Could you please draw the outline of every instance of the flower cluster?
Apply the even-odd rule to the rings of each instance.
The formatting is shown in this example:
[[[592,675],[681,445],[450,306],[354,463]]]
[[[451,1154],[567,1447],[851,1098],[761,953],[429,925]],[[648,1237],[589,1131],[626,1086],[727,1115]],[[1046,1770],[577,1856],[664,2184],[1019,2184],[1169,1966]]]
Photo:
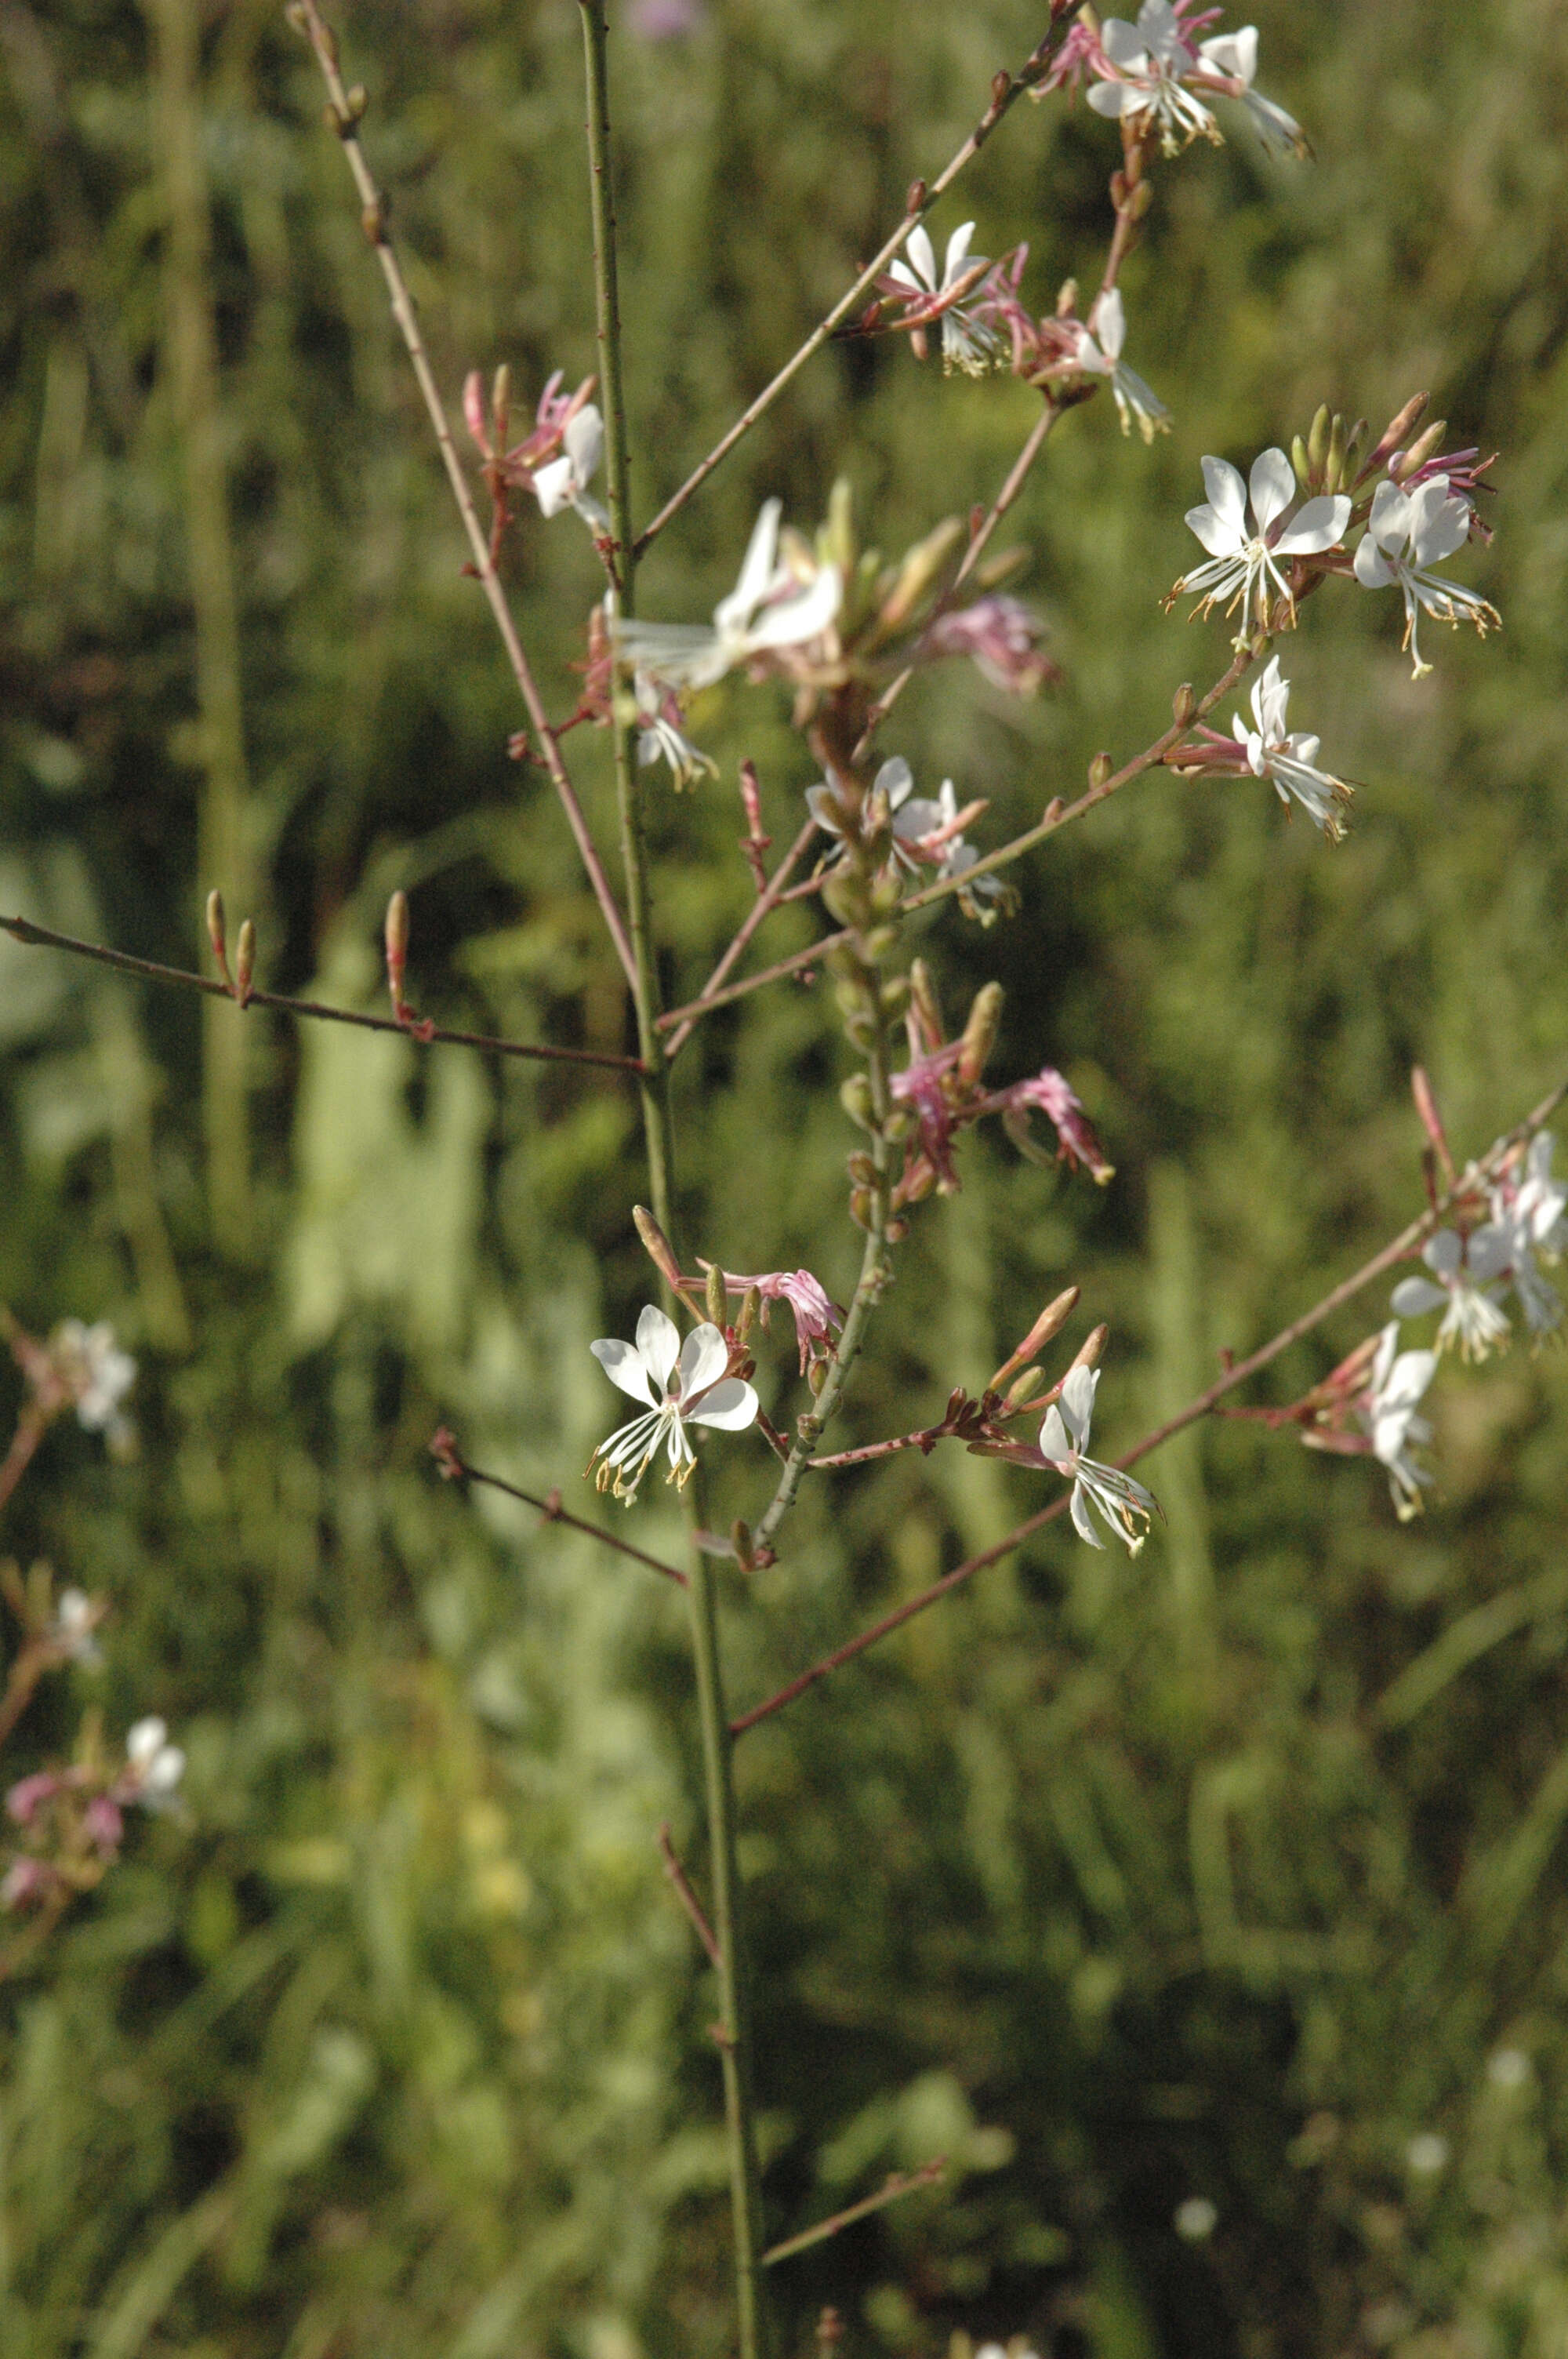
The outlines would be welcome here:
[[[1568,1186],[1551,1176],[1555,1141],[1543,1130],[1531,1141],[1520,1176],[1513,1170],[1489,1191],[1489,1219],[1473,1228],[1439,1230],[1423,1247],[1422,1256],[1431,1276],[1403,1278],[1394,1288],[1390,1306],[1400,1319],[1443,1310],[1435,1344],[1439,1353],[1454,1346],[1464,1360],[1481,1362],[1494,1349],[1507,1346],[1511,1323],[1500,1306],[1511,1286],[1529,1329],[1537,1339],[1553,1332],[1563,1319],[1562,1299],[1537,1266],[1537,1255],[1554,1262],[1568,1246]]]
[[[1303,157],[1311,153],[1301,127],[1284,110],[1254,90],[1259,37],[1251,26],[1232,34],[1205,34],[1221,16],[1219,8],[1200,6],[1197,0],[1144,0],[1135,24],[1111,16],[1097,30],[1081,21],[1073,26],[1049,72],[1032,95],[1091,79],[1087,101],[1098,114],[1120,122],[1136,139],[1158,137],[1164,153],[1173,155],[1199,136],[1219,145],[1221,134],[1206,98],[1217,95],[1240,102],[1265,143]]]
[[[823,831],[836,840],[839,863],[860,851],[874,868],[886,864],[903,878],[919,881],[931,870],[938,881],[963,879],[981,856],[961,831],[987,807],[982,799],[959,808],[952,780],[944,780],[936,799],[913,796],[914,777],[906,760],[895,756],[881,764],[868,790],[858,791],[850,782],[821,783],[806,790],[809,809]],[[1008,889],[1001,879],[987,874],[960,887],[959,898],[968,915],[985,918],[987,908],[1004,899]]]
[[[27,1848],[13,1858],[0,1882],[0,1906],[15,1908],[62,1899],[92,1887],[117,1857],[124,1834],[124,1810],[136,1806],[157,1815],[176,1809],[186,1764],[182,1749],[169,1743],[165,1722],[154,1715],[135,1723],[126,1734],[124,1760],[114,1768],[103,1761],[91,1736],[81,1758],[69,1768],[38,1770],[15,1783],[5,1795],[6,1815],[27,1838]]]

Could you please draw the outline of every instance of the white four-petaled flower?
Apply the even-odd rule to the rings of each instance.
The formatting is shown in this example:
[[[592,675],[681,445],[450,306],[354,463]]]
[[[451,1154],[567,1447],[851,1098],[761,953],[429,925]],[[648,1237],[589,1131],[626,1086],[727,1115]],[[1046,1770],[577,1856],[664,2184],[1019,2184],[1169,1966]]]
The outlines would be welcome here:
[[[133,1724],[126,1736],[127,1767],[115,1790],[115,1798],[122,1802],[135,1802],[154,1813],[173,1808],[186,1765],[186,1756],[180,1747],[168,1744],[166,1722],[151,1715]]]
[[[1411,1449],[1431,1441],[1433,1430],[1428,1420],[1418,1414],[1418,1406],[1434,1375],[1438,1358],[1432,1350],[1398,1353],[1399,1321],[1392,1321],[1381,1331],[1362,1415],[1375,1455],[1389,1472],[1391,1498],[1399,1519],[1406,1522],[1422,1510],[1421,1488],[1431,1484],[1433,1477],[1411,1456]]]
[[[1108,377],[1124,435],[1135,422],[1145,443],[1152,443],[1155,432],[1170,430],[1171,412],[1145,382],[1120,361],[1126,330],[1124,301],[1119,288],[1112,287],[1098,297],[1087,325],[1075,321],[1078,338],[1077,365],[1084,373]]]
[[[806,645],[827,631],[838,613],[843,592],[838,566],[821,563],[807,581],[777,560],[782,502],[770,498],[759,513],[735,590],[715,608],[712,627],[622,621],[617,627],[620,659],[666,689],[698,689],[714,684],[734,667],[773,650]]]
[[[948,239],[941,277],[937,276],[934,249],[925,224],[916,223],[904,243],[909,261],[893,260],[888,275],[914,297],[942,299],[964,278],[985,266],[985,257],[968,255],[975,224],[972,221],[958,226]],[[960,303],[953,303],[941,316],[944,366],[949,372],[954,365],[972,375],[981,375],[1000,364],[1006,356],[1006,344],[995,330],[967,313]]]
[[[1040,1454],[1061,1473],[1073,1477],[1070,1513],[1078,1536],[1094,1548],[1104,1547],[1088,1510],[1091,1501],[1111,1531],[1135,1557],[1146,1540],[1152,1516],[1160,1511],[1152,1495],[1125,1473],[1090,1460],[1086,1454],[1099,1371],[1078,1365],[1070,1370],[1063,1384],[1059,1401],[1047,1409],[1039,1436]]]
[[[1500,623],[1496,610],[1481,596],[1429,571],[1459,549],[1468,538],[1472,512],[1470,501],[1452,493],[1448,477],[1440,473],[1406,491],[1386,478],[1376,490],[1366,532],[1356,551],[1353,572],[1364,588],[1376,589],[1399,584],[1407,615],[1403,644],[1411,655],[1414,678],[1425,677],[1433,668],[1421,659],[1417,637],[1418,609],[1455,625],[1461,619],[1472,623],[1481,636]]]
[[[1150,118],[1159,128],[1163,150],[1170,155],[1200,135],[1217,144],[1221,137],[1211,111],[1187,84],[1195,81],[1206,88],[1230,86],[1224,93],[1240,99],[1264,140],[1305,156],[1310,150],[1294,118],[1251,89],[1257,65],[1258,36],[1255,27],[1195,42],[1185,14],[1192,0],[1143,0],[1136,24],[1108,16],[1100,28],[1099,54],[1113,79],[1097,81],[1087,92],[1089,106],[1110,119]]]
[[[592,1454],[599,1462],[597,1483],[630,1505],[643,1475],[662,1442],[666,1446],[670,1481],[683,1488],[696,1460],[686,1429],[687,1422],[735,1431],[750,1426],[758,1415],[759,1398],[750,1384],[727,1375],[730,1352],[719,1329],[710,1322],[700,1323],[682,1343],[674,1322],[659,1309],[648,1305],[640,1315],[634,1345],[612,1338],[595,1341],[589,1347],[612,1382],[631,1397],[646,1405],[643,1412],[611,1434]]]
[[[562,454],[534,472],[534,488],[542,515],[549,519],[569,505],[597,535],[608,532],[611,521],[604,508],[589,495],[586,487],[599,469],[604,442],[602,419],[597,406],[589,402],[570,418],[564,429]]]
[[[1454,1344],[1465,1361],[1483,1361],[1493,1349],[1506,1347],[1511,1324],[1498,1306],[1504,1288],[1495,1283],[1510,1266],[1510,1245],[1505,1227],[1489,1223],[1463,1237],[1454,1230],[1439,1230],[1424,1246],[1422,1257],[1433,1274],[1433,1280],[1412,1276],[1400,1281],[1393,1289],[1390,1306],[1400,1318],[1418,1317],[1439,1308],[1445,1311],[1437,1333],[1438,1353]]]
[[[1214,560],[1183,576],[1172,595],[1195,591],[1203,592],[1200,612],[1226,600],[1227,614],[1238,604],[1242,612],[1235,646],[1246,646],[1252,628],[1265,628],[1270,584],[1294,615],[1291,590],[1278,560],[1286,557],[1322,554],[1339,542],[1350,520],[1352,503],[1344,494],[1310,498],[1285,527],[1279,525],[1296,493],[1295,473],[1284,451],[1273,446],[1254,460],[1247,484],[1233,464],[1208,455],[1201,461],[1209,501],[1187,511],[1185,521]],[[1253,528],[1248,529],[1247,508],[1249,496]]]
[[[72,1318],[59,1323],[53,1339],[57,1366],[76,1405],[79,1422],[87,1430],[103,1432],[112,1442],[127,1438],[132,1430],[119,1406],[136,1376],[136,1361],[116,1345],[113,1327],[105,1321],[90,1325]]]
[[[1290,682],[1281,677],[1278,657],[1273,657],[1251,690],[1252,727],[1239,712],[1233,717],[1233,735],[1246,749],[1249,766],[1255,776],[1271,779],[1286,809],[1293,797],[1329,842],[1338,842],[1343,834],[1342,809],[1351,800],[1352,788],[1314,765],[1320,741],[1314,734],[1286,732]]]

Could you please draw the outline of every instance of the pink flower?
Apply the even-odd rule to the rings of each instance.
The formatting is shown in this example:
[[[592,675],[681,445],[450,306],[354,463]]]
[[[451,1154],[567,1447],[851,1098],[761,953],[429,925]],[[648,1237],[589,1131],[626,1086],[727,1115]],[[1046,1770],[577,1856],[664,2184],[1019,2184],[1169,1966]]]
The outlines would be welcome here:
[[[463,387],[463,409],[468,429],[497,483],[533,491],[536,469],[560,453],[568,425],[589,404],[597,382],[591,375],[568,397],[558,393],[564,373],[558,370],[550,376],[538,401],[535,429],[523,441],[504,449],[506,424],[504,403],[492,419],[486,419],[482,376],[479,371],[470,372]]]
[[[1020,1082],[987,1099],[976,1112],[1000,1111],[1004,1126],[1014,1144],[1033,1159],[1042,1159],[1029,1135],[1029,1112],[1035,1107],[1046,1114],[1057,1133],[1057,1160],[1065,1160],[1071,1169],[1086,1166],[1098,1185],[1107,1185],[1115,1175],[1079,1099],[1059,1071],[1046,1064],[1038,1074]]]
[[[24,1827],[30,1825],[39,1807],[61,1790],[65,1782],[58,1773],[40,1769],[14,1784],[5,1796],[5,1810],[15,1823]]]
[[[1043,625],[1039,618],[1019,600],[998,592],[980,597],[964,610],[938,616],[925,635],[920,654],[939,657],[964,655],[970,658],[986,679],[1000,689],[1019,695],[1033,695],[1043,684],[1060,681],[1061,670],[1042,649]]]
[[[826,1359],[832,1354],[834,1332],[842,1328],[844,1315],[811,1273],[804,1268],[750,1277],[723,1272],[726,1292],[741,1299],[753,1288],[757,1288],[764,1305],[780,1299],[787,1303],[793,1315],[799,1353],[800,1374],[804,1375],[811,1358]]]
[[[964,1114],[945,1085],[964,1051],[961,1038],[925,1055],[913,1056],[906,1069],[890,1076],[889,1090],[895,1103],[914,1107],[917,1117],[921,1149],[934,1175],[938,1193],[955,1193],[960,1185],[952,1159],[951,1143]]]

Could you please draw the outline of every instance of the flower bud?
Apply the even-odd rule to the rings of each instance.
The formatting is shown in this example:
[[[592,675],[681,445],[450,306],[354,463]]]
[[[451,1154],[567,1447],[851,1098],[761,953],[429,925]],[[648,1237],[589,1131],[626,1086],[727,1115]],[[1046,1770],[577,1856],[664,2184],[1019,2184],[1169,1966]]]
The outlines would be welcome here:
[[[492,410],[498,452],[503,450],[508,438],[511,399],[511,372],[509,364],[502,363],[496,369],[492,382]]]
[[[1092,1331],[1076,1353],[1072,1364],[1073,1367],[1082,1366],[1092,1368],[1097,1365],[1103,1353],[1109,1332],[1108,1325],[1102,1322]]]
[[[841,1086],[839,1093],[841,1106],[851,1121],[863,1130],[874,1132],[876,1124],[870,1082],[864,1074],[854,1074],[848,1078]]]
[[[860,1187],[873,1187],[877,1178],[876,1168],[870,1155],[862,1150],[853,1150],[847,1159],[847,1172],[852,1185]]]
[[[1309,449],[1303,438],[1298,434],[1292,437],[1291,451],[1292,464],[1298,483],[1303,489],[1311,489],[1313,471]]]
[[[903,1242],[909,1232],[909,1223],[902,1218],[892,1217],[888,1220],[884,1232],[885,1238],[888,1244],[894,1245]]]
[[[1053,827],[1060,819],[1066,808],[1062,798],[1058,796],[1051,799],[1047,804],[1043,814],[1043,824]]]
[[[1440,446],[1447,429],[1447,419],[1439,419],[1427,427],[1403,454],[1394,462],[1390,469],[1397,481],[1402,483],[1410,479]]]
[[[1144,218],[1150,210],[1153,201],[1154,190],[1152,181],[1146,179],[1141,179],[1131,191],[1127,208],[1129,217],[1135,223]]]
[[[1087,777],[1090,789],[1097,791],[1104,788],[1112,775],[1113,767],[1112,757],[1108,752],[1101,751],[1093,759],[1088,768]]]
[[[1331,494],[1337,493],[1346,471],[1347,445],[1345,420],[1337,411],[1333,418],[1327,454],[1325,463],[1323,477],[1324,489]]]
[[[962,1050],[957,1066],[959,1081],[971,1090],[978,1082],[994,1046],[1005,996],[1002,985],[993,980],[976,994],[962,1038]]]
[[[815,1397],[819,1397],[825,1386],[828,1372],[828,1364],[824,1360],[813,1360],[808,1364],[806,1375],[808,1385]],[[869,1226],[869,1209],[868,1217],[861,1224]]]
[[[215,960],[226,982],[230,980],[226,948],[225,908],[221,892],[215,888],[208,896],[206,906],[206,921]]]
[[[926,202],[927,195],[926,182],[922,179],[915,179],[910,185],[906,197],[906,214],[914,215],[922,212]]]
[[[633,1206],[633,1217],[641,1241],[661,1276],[673,1289],[678,1289],[681,1278],[679,1265],[670,1243],[654,1215],[644,1206]]]
[[[944,1019],[930,970],[924,959],[917,957],[912,961],[909,974],[913,1012],[925,1036],[926,1049],[934,1049],[943,1044],[946,1035]]]
[[[751,1528],[744,1519],[737,1517],[731,1526],[730,1541],[736,1561],[743,1571],[751,1571],[755,1567]]]
[[[363,84],[356,83],[345,92],[346,112],[351,123],[356,125],[364,117],[368,105],[368,92]]]
[[[852,1190],[849,1201],[849,1216],[858,1227],[869,1231],[872,1223],[874,1199],[873,1190]]]
[[[858,975],[843,975],[834,984],[834,995],[840,1013],[848,1021],[859,1017],[864,1017],[874,1013],[875,1002],[868,984]]]
[[[991,108],[998,111],[1006,103],[1011,93],[1012,82],[1011,72],[1004,68],[997,71],[993,77],[990,88]]]
[[[256,951],[256,936],[253,922],[248,918],[242,922],[238,937],[235,973],[235,995],[240,1006],[246,1006],[251,995]]]
[[[1390,422],[1359,471],[1356,481],[1361,482],[1383,466],[1394,451],[1400,449],[1424,412],[1430,398],[1427,393],[1420,393],[1412,397]]]
[[[410,929],[409,908],[406,893],[400,889],[393,893],[388,904],[384,923],[385,961],[389,990],[395,1012],[401,1017],[404,1008],[404,988]]]
[[[728,1293],[722,1269],[717,1265],[709,1265],[707,1271],[706,1283],[706,1299],[709,1321],[722,1330],[728,1322]]]
[[[743,1343],[748,1339],[756,1325],[761,1312],[764,1327],[766,1322],[766,1306],[758,1286],[752,1285],[747,1290],[742,1301],[737,1330],[740,1340]]]
[[[1173,701],[1173,715],[1177,725],[1184,729],[1190,727],[1196,716],[1197,701],[1191,683],[1183,683],[1176,691]]]
[[[842,926],[859,928],[868,922],[870,916],[868,894],[865,881],[851,865],[846,864],[834,869],[824,880],[821,888],[821,899],[832,917]]]
[[[924,1201],[931,1193],[935,1186],[936,1177],[935,1170],[929,1162],[922,1161],[902,1185],[901,1192],[904,1201],[911,1204]]]
[[[1079,1289],[1075,1284],[1065,1290],[1044,1308],[1023,1340],[990,1378],[987,1389],[998,1393],[1014,1372],[1031,1363],[1065,1324],[1079,1299]]]
[[[1045,1382],[1044,1372],[1036,1365],[1026,1369],[1017,1378],[1008,1391],[1003,1405],[1003,1415],[1013,1415],[1024,1408],[1039,1393]]]
[[[907,975],[897,975],[890,978],[881,984],[880,994],[881,1008],[885,1020],[894,1020],[903,1013],[910,998],[910,983]]]
[[[1330,412],[1326,404],[1321,404],[1314,417],[1307,440],[1309,470],[1303,481],[1314,486],[1323,481],[1323,471],[1329,442]]]

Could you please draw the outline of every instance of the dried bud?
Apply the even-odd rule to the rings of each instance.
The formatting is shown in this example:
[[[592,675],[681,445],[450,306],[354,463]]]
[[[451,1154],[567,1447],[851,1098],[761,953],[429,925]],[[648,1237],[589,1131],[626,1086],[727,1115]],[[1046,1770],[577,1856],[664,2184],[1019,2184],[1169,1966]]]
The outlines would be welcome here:
[[[927,201],[927,186],[924,179],[916,179],[910,184],[906,197],[906,214],[913,216],[922,212]]]
[[[1002,984],[992,980],[975,995],[962,1038],[962,1048],[957,1069],[962,1085],[971,1090],[979,1082],[994,1046],[1005,996]]]
[[[661,1276],[673,1289],[678,1289],[681,1280],[679,1265],[670,1243],[651,1212],[640,1205],[633,1207],[633,1217],[641,1241]]]
[[[1177,726],[1184,729],[1190,727],[1196,716],[1197,701],[1191,683],[1183,683],[1176,691],[1173,701],[1173,714]]]
[[[251,995],[256,951],[256,937],[253,922],[248,918],[242,922],[238,937],[235,973],[235,995],[242,1007],[247,1004]]]
[[[854,1150],[847,1159],[847,1171],[851,1184],[858,1187],[871,1187],[875,1185],[877,1175],[875,1165],[871,1156],[862,1150]]]
[[[1046,806],[1043,814],[1043,825],[1053,826],[1061,819],[1065,808],[1063,799],[1058,796],[1052,798]]]
[[[1093,759],[1088,767],[1087,777],[1090,789],[1096,791],[1104,788],[1111,777],[1113,770],[1113,761],[1109,753],[1102,750]]]
[[[708,1316],[713,1324],[722,1329],[728,1321],[728,1293],[722,1269],[717,1265],[709,1265],[707,1271],[706,1285],[706,1299]]]
[[[914,1171],[901,1185],[900,1192],[904,1203],[916,1203],[924,1201],[930,1195],[936,1184],[936,1174],[930,1163],[922,1161]]]
[[[903,1242],[908,1234],[908,1223],[901,1218],[893,1217],[888,1220],[884,1232],[886,1241],[892,1245]]]
[[[1448,1186],[1453,1187],[1455,1176],[1455,1167],[1433,1091],[1424,1069],[1418,1065],[1411,1071],[1411,1089],[1418,1114],[1441,1161]]]
[[[853,1190],[850,1193],[849,1203],[849,1215],[858,1227],[869,1231],[872,1223],[874,1201],[873,1191],[867,1190]]]
[[[377,247],[386,242],[388,204],[384,197],[379,195],[376,200],[363,208],[361,216],[362,229],[368,242]]]
[[[993,77],[990,88],[991,110],[997,111],[1006,104],[1012,92],[1012,77],[1006,69],[999,69]]]
[[[731,1526],[730,1541],[736,1561],[743,1571],[749,1571],[754,1569],[755,1562],[751,1528],[744,1519],[737,1517]]]

